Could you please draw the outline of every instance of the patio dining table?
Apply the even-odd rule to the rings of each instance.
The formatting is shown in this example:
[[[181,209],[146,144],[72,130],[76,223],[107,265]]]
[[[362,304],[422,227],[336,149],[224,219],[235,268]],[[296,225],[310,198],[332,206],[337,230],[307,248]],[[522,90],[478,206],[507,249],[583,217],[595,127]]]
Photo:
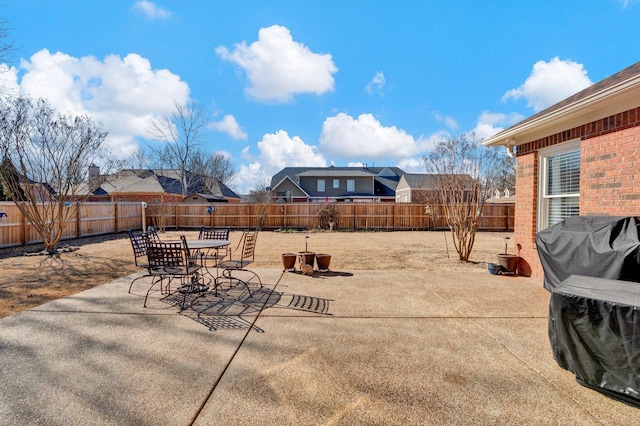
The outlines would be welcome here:
[[[216,291],[217,294],[217,288],[219,276],[217,264],[220,259],[219,254],[219,250],[230,245],[230,240],[204,239],[198,239],[196,240],[185,240],[190,250],[197,251],[199,252],[202,266],[208,275],[214,280]],[[216,268],[215,276],[210,270],[206,260],[207,258],[212,258],[216,260],[216,264],[211,266]],[[216,252],[215,256],[211,256],[208,254],[212,251]]]

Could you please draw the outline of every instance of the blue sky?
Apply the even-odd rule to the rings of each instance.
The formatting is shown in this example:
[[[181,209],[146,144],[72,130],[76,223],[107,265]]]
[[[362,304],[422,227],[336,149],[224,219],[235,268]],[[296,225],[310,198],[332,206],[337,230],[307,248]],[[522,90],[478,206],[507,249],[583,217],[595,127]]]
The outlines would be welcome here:
[[[90,114],[110,131],[108,142],[118,157],[126,159],[147,135],[151,119],[174,111],[174,103],[196,100],[205,107],[211,121],[202,149],[229,154],[238,174],[231,186],[242,194],[287,166],[374,165],[398,166],[409,172],[425,172],[420,160],[437,139],[473,130],[485,138],[640,60],[640,2],[635,0],[523,1],[324,1],[54,0],[0,1],[0,16],[10,23],[9,37],[19,49],[0,77],[6,87],[20,94],[47,98],[58,110]]]

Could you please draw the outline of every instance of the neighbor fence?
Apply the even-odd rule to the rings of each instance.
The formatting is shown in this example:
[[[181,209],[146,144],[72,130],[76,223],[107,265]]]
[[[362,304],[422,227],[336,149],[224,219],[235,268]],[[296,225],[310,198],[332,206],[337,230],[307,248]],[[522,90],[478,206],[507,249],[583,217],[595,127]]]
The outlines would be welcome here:
[[[152,226],[158,229],[196,229],[201,226],[214,227],[230,227],[234,229],[259,228],[268,230],[283,229],[304,230],[318,228],[321,224],[317,214],[323,205],[319,203],[257,204],[170,204],[150,205],[144,209],[142,203],[132,202],[104,203],[91,203],[73,204],[67,208],[73,209],[73,219],[64,230],[64,240],[96,235],[116,233],[130,229],[137,230]],[[343,203],[339,205],[340,216],[333,229],[350,230],[435,230],[448,229],[440,207],[428,207],[423,204],[393,203]],[[13,203],[0,202],[0,237],[0,247],[24,245],[41,242],[41,238]],[[485,205],[479,231],[512,231],[514,226],[514,205]]]

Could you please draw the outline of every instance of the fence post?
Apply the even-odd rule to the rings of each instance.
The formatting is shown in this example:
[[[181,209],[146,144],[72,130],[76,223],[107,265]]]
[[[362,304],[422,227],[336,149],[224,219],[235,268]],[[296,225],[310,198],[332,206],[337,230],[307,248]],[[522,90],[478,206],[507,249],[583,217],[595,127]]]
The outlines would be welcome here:
[[[82,236],[81,223],[81,206],[80,202],[75,204],[76,208],[76,238],[81,238]]]
[[[22,231],[23,229],[22,236],[22,246],[26,246],[28,242],[28,238],[27,221],[26,216],[19,209],[19,213],[20,213],[22,217],[21,222],[22,220]]]
[[[117,203],[114,203],[114,232],[117,233],[119,232],[119,207],[118,209],[119,203],[115,202]]]
[[[146,226],[146,207],[147,203],[143,202],[141,202],[141,218],[142,232],[146,232],[147,227]]]

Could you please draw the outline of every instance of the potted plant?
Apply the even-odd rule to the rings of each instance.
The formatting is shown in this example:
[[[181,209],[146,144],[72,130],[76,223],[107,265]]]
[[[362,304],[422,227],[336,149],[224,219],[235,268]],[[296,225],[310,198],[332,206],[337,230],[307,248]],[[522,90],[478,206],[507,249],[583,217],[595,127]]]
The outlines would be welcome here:
[[[506,273],[510,273],[515,274],[517,271],[518,264],[520,257],[514,254],[508,254],[508,243],[509,237],[502,237],[505,242],[504,253],[500,253],[496,256],[498,256],[498,263],[503,269]]]
[[[331,259],[331,255],[329,254],[316,254],[316,259],[318,270],[325,271],[329,270],[329,267]]]
[[[307,234],[305,237],[305,251],[299,252],[298,255],[300,258],[301,266],[304,265],[310,265],[313,269],[315,258],[315,252],[308,251],[308,241],[309,237]]]
[[[283,264],[284,270],[288,270],[295,269],[295,265],[297,257],[298,256],[294,253],[283,253],[281,256]]]

